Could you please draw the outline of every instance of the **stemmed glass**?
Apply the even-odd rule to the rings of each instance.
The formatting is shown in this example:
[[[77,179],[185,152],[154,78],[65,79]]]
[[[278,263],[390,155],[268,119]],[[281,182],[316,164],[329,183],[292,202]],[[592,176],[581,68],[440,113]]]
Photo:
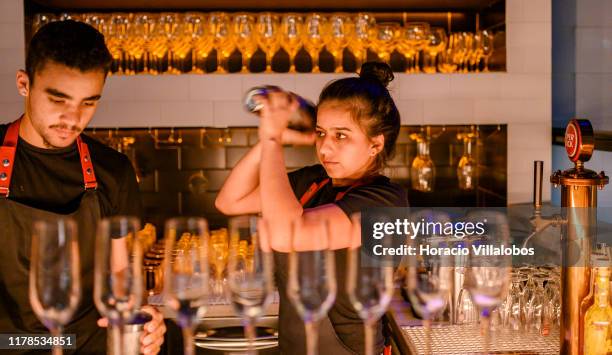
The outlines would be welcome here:
[[[169,50],[171,54],[171,57],[174,62],[172,66],[174,74],[180,74],[184,68],[185,60],[191,49],[192,41],[192,27],[186,18],[183,16],[182,18],[178,18],[177,22],[169,36],[168,43]]]
[[[257,24],[257,42],[264,52],[266,57],[266,68],[265,72],[272,73],[272,59],[274,55],[280,47],[280,37],[279,33],[280,29],[280,20],[278,15],[269,12],[259,13]]]
[[[123,66],[124,64],[123,53],[126,36],[126,31],[128,19],[122,14],[113,14],[104,28],[103,36],[105,37],[106,45],[113,59],[113,66],[117,68],[118,73],[123,73]]]
[[[213,47],[213,43],[210,28],[208,25],[208,19],[205,14],[197,13],[187,13],[186,17],[191,25],[191,31],[192,41],[191,45],[192,49],[192,64],[191,73],[195,73],[199,74],[204,73],[204,70],[200,69],[198,65],[199,60],[205,64],[205,63],[208,56]]]
[[[457,134],[457,138],[463,142],[463,153],[459,160],[457,167],[457,175],[459,188],[465,190],[472,190],[475,186],[475,179],[477,171],[477,165],[472,155],[472,142],[478,137],[473,129],[470,132]]]
[[[318,322],[325,317],[335,300],[337,291],[334,251],[330,249],[329,228],[328,221],[321,219],[304,219],[300,217],[292,223],[291,238],[291,251],[289,255],[289,265],[288,296],[305,324],[308,355],[316,355],[318,343]],[[313,247],[305,247],[304,244],[309,245]]]
[[[126,31],[126,35],[124,47],[127,55],[126,74],[132,75],[139,71],[139,64],[146,52],[146,43],[149,39],[149,15],[145,13],[143,14],[135,14],[127,24]],[[147,70],[146,58],[145,60],[144,67],[145,73]]]
[[[547,299],[545,290],[543,286],[544,281],[547,279],[548,275],[540,272],[535,272],[532,277],[536,286],[529,299],[526,300],[525,310],[526,326],[528,331],[543,332],[543,325],[550,319],[545,319],[545,309],[547,305]]]
[[[358,212],[351,216],[351,243],[348,252],[348,265],[347,292],[352,305],[355,309],[360,317],[364,321],[365,339],[365,355],[374,355],[375,339],[375,325],[384,314],[389,306],[393,293],[393,273],[392,260],[377,260],[378,265],[363,265],[360,260],[361,250],[361,216]],[[383,238],[383,242],[390,240]]]
[[[289,72],[294,73],[296,72],[295,63],[295,57],[302,45],[303,21],[303,17],[296,13],[288,13],[283,15],[281,22],[281,30],[280,34],[281,38],[281,47],[287,52],[289,56],[290,65]]]
[[[489,72],[488,63],[489,63],[489,59],[493,52],[494,48],[494,36],[491,31],[485,30],[479,32],[479,38],[478,45],[482,58],[484,58],[484,72]]]
[[[110,328],[116,338],[114,353],[121,354],[124,348],[123,339],[123,327],[133,316],[140,307],[142,300],[143,289],[142,270],[142,248],[139,238],[135,237],[140,228],[140,222],[135,217],[119,216],[103,219],[99,222],[97,231],[94,276],[94,301],[100,314],[108,318]]]
[[[433,27],[428,34],[427,39],[426,45],[424,49],[424,60],[423,71],[427,73],[436,73],[436,58],[439,53],[445,50],[447,43],[447,39],[446,32],[443,28],[439,27]]]
[[[312,73],[320,73],[319,62],[319,58],[320,52],[324,45],[325,33],[324,29],[326,25],[326,18],[320,14],[316,13],[311,13],[305,18],[303,37],[303,44],[305,49],[311,58],[312,62]]]
[[[425,192],[429,192],[433,191],[435,182],[435,165],[429,154],[430,140],[429,134],[417,133],[413,133],[409,137],[416,141],[417,149],[417,155],[414,159],[411,165],[410,172],[411,185],[414,190]]]
[[[217,302],[225,296],[225,275],[229,252],[229,246],[227,229],[223,228],[222,229],[213,231],[211,233],[208,245],[209,259],[209,265],[211,265],[213,269],[211,273],[213,279],[211,280],[212,290],[211,296],[213,296],[214,301]]]
[[[503,326],[516,331],[523,329],[523,310],[524,306],[523,289],[523,283],[526,279],[523,274],[516,272],[512,272],[511,281],[511,285],[510,287],[502,309]]]
[[[451,256],[439,255],[429,255],[424,253],[410,259],[411,263],[408,268],[407,289],[411,305],[418,314],[422,317],[426,335],[426,353],[431,355],[431,324],[433,319],[446,308],[450,295],[453,272],[453,260]],[[409,239],[409,243],[418,251],[421,247],[438,248],[449,248],[449,241],[444,237],[438,235],[442,233],[441,229],[438,233],[432,231]],[[411,216],[412,220],[431,222],[439,222],[443,225],[449,221],[448,217],[438,216],[427,210],[422,210]]]
[[[355,18],[354,23],[351,27],[349,42],[348,47],[355,57],[356,65],[356,69],[359,70],[362,64],[367,61],[367,54],[368,48],[370,48],[376,35],[376,20],[372,13],[358,13]]]
[[[334,71],[338,73],[343,71],[343,54],[344,48],[348,45],[351,21],[349,15],[345,13],[334,13],[329,18],[327,23],[325,47],[332,55],[334,59]]]
[[[160,16],[156,16],[151,24],[151,35],[150,39],[146,44],[146,49],[149,59],[149,69],[152,74],[157,74],[163,72],[163,61],[168,51],[168,47],[167,43],[168,41],[165,30],[164,21]]]
[[[407,62],[406,73],[419,72],[419,53],[426,47],[429,40],[428,36],[429,34],[430,28],[429,24],[422,22],[408,22],[401,31],[401,35],[398,44],[398,49],[406,58]]]
[[[397,23],[378,23],[376,26],[376,34],[374,42],[374,46],[377,52],[380,59],[385,63],[389,63],[391,54],[396,48],[400,32],[400,25]]]
[[[511,255],[494,255],[490,252],[482,251],[488,248],[503,248],[509,244],[509,227],[506,216],[496,211],[481,211],[468,214],[468,219],[476,223],[486,221],[487,234],[469,241],[472,249],[467,260],[468,266],[465,274],[464,287],[469,291],[471,299],[481,313],[481,322],[485,352],[488,352],[490,343],[490,317],[492,312],[506,297],[511,265]],[[483,252],[475,252],[479,249]]]
[[[209,15],[209,25],[212,38],[213,46],[216,50],[217,54],[217,73],[226,73],[227,71],[225,68],[227,60],[235,49],[235,45],[233,39],[233,32],[229,17],[226,13],[220,12],[214,12]]]
[[[253,15],[245,13],[239,13],[234,15],[233,22],[233,29],[235,41],[237,49],[241,52],[242,64],[241,72],[245,73],[249,72],[248,66],[251,58],[258,48],[255,38],[255,19]]]
[[[184,354],[191,355],[195,354],[194,339],[194,332],[199,320],[204,316],[208,298],[208,255],[207,251],[208,233],[207,221],[203,218],[189,217],[181,217],[168,220],[165,224],[165,264],[163,297],[168,310],[175,314],[177,324],[182,328],[184,340]]]
[[[255,354],[254,344],[256,336],[255,326],[258,318],[264,314],[266,308],[269,304],[274,291],[272,271],[272,253],[266,243],[268,239],[262,243],[262,238],[268,238],[265,221],[259,219],[254,215],[232,217],[229,221],[230,247],[228,261],[228,294],[235,311],[243,320],[245,334],[248,341],[248,353]]]
[[[63,328],[71,319],[79,304],[81,297],[80,266],[78,243],[77,225],[73,220],[65,218],[54,221],[36,221],[34,224],[29,276],[29,299],[33,310],[38,318],[53,336],[60,336]],[[53,355],[62,355],[62,348],[58,346],[53,346]]]

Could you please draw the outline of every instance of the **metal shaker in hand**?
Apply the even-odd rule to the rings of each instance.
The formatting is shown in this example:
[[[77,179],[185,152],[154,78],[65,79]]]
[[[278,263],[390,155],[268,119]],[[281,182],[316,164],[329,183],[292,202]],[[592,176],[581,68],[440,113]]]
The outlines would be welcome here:
[[[289,119],[288,128],[302,132],[310,132],[314,131],[316,123],[316,106],[310,101],[294,93],[286,91],[277,86],[267,85],[252,88],[248,90],[244,98],[244,106],[247,111],[257,114],[262,109],[264,104],[256,98],[260,96],[266,97],[270,92],[284,92],[291,96],[295,100],[299,103],[299,107]]]

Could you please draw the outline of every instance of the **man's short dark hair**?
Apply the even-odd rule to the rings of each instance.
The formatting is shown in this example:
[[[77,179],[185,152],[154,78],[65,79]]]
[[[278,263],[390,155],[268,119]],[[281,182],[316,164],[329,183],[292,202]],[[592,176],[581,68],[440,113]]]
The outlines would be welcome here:
[[[87,24],[71,20],[65,20],[48,23],[40,28],[33,36],[28,46],[26,61],[26,69],[31,85],[34,79],[34,74],[43,68],[46,63],[50,61],[84,72],[95,70],[102,70],[106,76],[109,72],[112,61],[112,57],[105,44],[104,37],[99,31]]]

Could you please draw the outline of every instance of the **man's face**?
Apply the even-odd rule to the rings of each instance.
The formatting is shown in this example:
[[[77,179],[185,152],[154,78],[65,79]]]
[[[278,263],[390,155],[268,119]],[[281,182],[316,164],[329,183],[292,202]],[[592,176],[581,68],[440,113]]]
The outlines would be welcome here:
[[[102,92],[105,76],[103,70],[96,70],[84,72],[49,60],[40,70],[35,71],[33,85],[28,85],[26,97],[26,113],[30,120],[34,132],[29,132],[34,139],[34,144],[41,143],[46,148],[63,148],[71,145],[92,119]]]

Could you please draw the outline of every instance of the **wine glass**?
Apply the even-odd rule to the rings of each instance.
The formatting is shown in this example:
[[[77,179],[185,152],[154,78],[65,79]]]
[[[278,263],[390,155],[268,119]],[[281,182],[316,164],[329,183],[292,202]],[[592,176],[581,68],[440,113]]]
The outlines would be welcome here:
[[[281,30],[280,34],[281,38],[281,47],[287,52],[289,56],[290,65],[289,72],[294,73],[296,72],[295,63],[295,57],[302,45],[303,18],[300,14],[294,13],[288,13],[283,15],[281,22]]]
[[[113,66],[116,70],[117,73],[122,74],[123,70],[124,61],[123,57],[124,45],[126,37],[126,30],[128,19],[123,14],[117,13],[119,14],[113,14],[104,28],[103,34],[105,39],[106,45],[113,59]]]
[[[167,220],[165,224],[165,264],[163,298],[168,310],[175,315],[177,324],[182,328],[184,348],[184,354],[191,355],[195,354],[194,339],[194,332],[198,322],[205,314],[208,297],[208,279],[209,275],[207,246],[208,238],[208,227],[207,222],[204,218],[190,217],[180,217]]]
[[[265,72],[272,72],[272,59],[274,55],[280,47],[280,37],[279,33],[280,27],[280,20],[278,15],[270,12],[263,12],[258,15],[257,26],[257,42],[266,55],[266,68]]]
[[[348,45],[351,21],[349,15],[345,13],[333,13],[329,18],[325,32],[325,47],[332,55],[334,59],[334,71],[338,73],[343,71],[343,52],[346,46]]]
[[[229,251],[228,232],[226,228],[220,228],[222,229],[212,231],[210,235],[208,253],[209,251],[209,264],[212,268],[211,276],[214,278],[211,280],[212,290],[212,295],[216,303],[225,296],[225,275],[228,259]]]
[[[400,25],[397,23],[378,23],[376,26],[376,36],[374,42],[374,47],[380,59],[386,63],[390,63],[390,57],[392,52],[396,49],[400,32]]]
[[[126,70],[126,74],[132,75],[139,71],[138,68],[140,62],[145,54],[146,42],[149,38],[148,23],[149,25],[149,15],[145,13],[133,15],[126,27],[126,36],[124,46],[127,57]],[[145,72],[147,66],[145,60]]]
[[[337,290],[334,252],[330,249],[329,230],[328,221],[323,219],[306,219],[301,217],[292,223],[291,236],[291,251],[289,255],[289,276],[287,294],[305,324],[308,355],[316,355],[318,343],[318,323],[325,316],[335,301]],[[309,244],[312,248],[303,246]]]
[[[429,33],[428,32],[427,40],[424,51],[426,55],[424,56],[424,60],[423,71],[427,73],[436,73],[436,58],[439,53],[445,50],[447,43],[447,37],[446,32],[443,28],[439,27],[432,27]]]
[[[476,183],[475,179],[477,172],[477,165],[472,155],[472,143],[475,138],[476,140],[476,134],[473,130],[470,132],[457,134],[458,139],[462,140],[464,146],[462,155],[459,160],[456,171],[458,180],[459,188],[463,190],[470,190],[474,189]]]
[[[80,265],[78,243],[77,224],[70,218],[61,218],[53,221],[36,221],[34,224],[29,275],[29,298],[32,309],[38,318],[53,336],[60,336],[63,328],[71,319],[79,304],[81,298]],[[58,346],[53,346],[53,355],[62,355],[62,348]]]
[[[434,163],[429,154],[430,140],[427,134],[417,133],[413,133],[409,137],[416,141],[417,149],[417,154],[411,165],[410,172],[411,185],[414,190],[425,192],[431,192],[434,188],[436,171]]]
[[[516,331],[523,329],[523,310],[524,306],[523,289],[523,283],[526,279],[523,274],[514,271],[511,275],[511,285],[508,292],[502,312],[505,314],[504,326]]]
[[[484,58],[484,72],[489,72],[488,63],[489,63],[489,59],[493,52],[494,48],[494,36],[492,32],[488,30],[484,30],[479,32],[479,40],[478,45],[482,58]]]
[[[108,318],[110,328],[116,340],[114,353],[121,354],[123,350],[123,327],[140,307],[142,300],[143,289],[142,270],[142,250],[139,238],[134,238],[140,229],[140,222],[135,217],[119,216],[104,218],[99,222],[97,231],[94,276],[94,301],[100,314]]]
[[[390,304],[393,293],[393,273],[392,260],[385,259],[378,261],[381,264],[364,266],[360,261],[361,249],[361,216],[358,212],[351,216],[351,241],[348,253],[348,263],[347,292],[352,305],[357,312],[360,318],[364,321],[365,345],[365,355],[374,355],[375,339],[375,325],[384,314]],[[390,242],[390,238],[382,238],[382,242]]]
[[[351,29],[349,39],[348,47],[355,57],[356,63],[356,68],[359,69],[363,63],[367,61],[367,54],[368,48],[370,48],[376,35],[376,20],[372,13],[358,13],[355,18],[354,22],[350,28]]]
[[[266,243],[262,243],[261,238],[268,238],[265,221],[259,219],[254,214],[230,218],[229,223],[230,244],[228,260],[228,294],[235,311],[242,318],[248,343],[248,352],[254,354],[255,350],[254,344],[256,335],[255,327],[257,319],[264,314],[266,308],[271,301],[274,290],[272,271],[273,260],[271,250],[265,247]]]
[[[239,13],[234,15],[233,28],[236,46],[241,53],[242,61],[242,67],[241,72],[245,73],[249,72],[248,65],[251,58],[258,48],[255,38],[255,19],[253,15],[245,13]]]
[[[186,58],[190,51],[192,46],[192,27],[187,19],[184,15],[182,18],[177,16],[177,21],[176,25],[172,27],[172,31],[169,33],[168,46],[173,62],[172,67],[174,74],[180,74],[184,67]]]
[[[157,15],[152,18],[150,26],[150,40],[146,43],[146,47],[149,57],[149,69],[151,74],[157,74],[163,72],[163,64],[164,58],[168,52],[168,40],[165,29],[164,20],[161,16]]]
[[[486,234],[480,237],[476,237],[469,241],[472,248],[467,261],[468,265],[465,275],[464,286],[469,292],[472,300],[481,313],[481,322],[485,352],[488,352],[490,343],[490,316],[492,312],[506,297],[511,265],[511,255],[495,255],[487,250],[498,248],[503,248],[508,245],[510,232],[506,216],[497,211],[478,211],[468,214],[468,220],[478,223],[486,223]]]
[[[209,26],[213,41],[213,46],[216,50],[217,54],[217,73],[226,73],[227,71],[225,68],[227,60],[235,48],[235,44],[233,40],[233,32],[229,16],[223,12],[212,12],[209,16]]]
[[[304,47],[311,58],[312,62],[312,73],[320,73],[319,62],[319,58],[320,52],[324,45],[324,29],[326,22],[326,18],[318,13],[312,13],[307,15],[304,25],[303,42]]]
[[[406,73],[419,72],[419,54],[427,45],[430,28],[429,24],[422,22],[408,22],[401,31],[400,39],[398,43],[398,51],[404,55],[407,61]]]
[[[446,308],[450,295],[453,272],[453,257],[448,255],[432,255],[423,253],[409,259],[410,263],[408,268],[407,289],[411,306],[423,319],[426,337],[426,353],[431,355],[431,321]],[[431,249],[444,248],[450,248],[449,241],[446,237],[441,236],[442,230],[436,232],[434,227],[431,231],[427,230],[415,237],[409,239],[409,244],[417,250],[426,247]],[[411,216],[411,220],[422,221],[426,223],[440,223],[444,225],[450,222],[450,218],[442,213],[435,213],[430,210],[421,210]]]
[[[213,47],[212,38],[206,15],[199,13],[192,12],[186,14],[187,21],[191,24],[191,31],[192,41],[191,45],[192,49],[192,64],[191,73],[201,74],[205,72],[197,66],[199,61],[203,62],[205,64],[209,54]]]

